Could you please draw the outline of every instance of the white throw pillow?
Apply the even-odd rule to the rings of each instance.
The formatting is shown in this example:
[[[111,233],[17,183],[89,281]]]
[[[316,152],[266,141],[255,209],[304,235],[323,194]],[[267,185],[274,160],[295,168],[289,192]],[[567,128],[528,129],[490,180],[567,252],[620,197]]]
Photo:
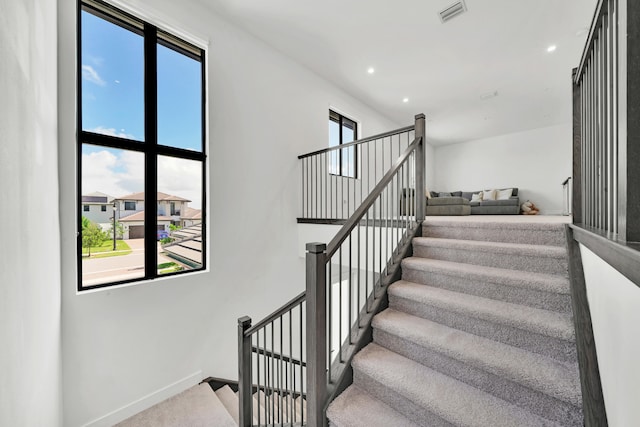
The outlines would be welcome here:
[[[478,202],[482,201],[483,194],[481,191],[480,193],[472,194],[472,197],[471,202]]]
[[[512,188],[508,188],[510,189],[501,190],[497,190],[496,200],[507,200],[511,197],[513,190]]]
[[[494,189],[491,190],[483,191],[482,196],[482,200],[496,200],[496,190],[492,190]]]

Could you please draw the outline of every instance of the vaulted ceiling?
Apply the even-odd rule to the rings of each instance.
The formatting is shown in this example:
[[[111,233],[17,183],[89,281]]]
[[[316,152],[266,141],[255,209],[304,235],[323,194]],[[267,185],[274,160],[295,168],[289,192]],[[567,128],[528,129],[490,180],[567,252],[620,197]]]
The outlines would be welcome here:
[[[424,112],[428,117],[428,135],[433,144],[452,143],[565,123],[571,121],[571,70],[578,65],[597,0],[465,0],[467,11],[443,24],[438,13],[456,0],[201,0],[221,16],[236,24],[401,125],[411,123],[415,113]],[[557,46],[553,52],[547,51],[550,46]]]

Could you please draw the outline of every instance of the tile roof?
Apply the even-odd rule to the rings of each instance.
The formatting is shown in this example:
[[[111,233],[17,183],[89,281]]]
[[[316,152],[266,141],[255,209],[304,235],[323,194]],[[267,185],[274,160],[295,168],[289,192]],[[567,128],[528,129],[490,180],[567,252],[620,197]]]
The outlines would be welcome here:
[[[190,202],[192,201],[178,196],[170,195],[166,193],[161,192],[157,192],[157,201],[177,201]],[[115,200],[136,200],[143,201],[145,192],[137,192],[139,193],[134,193],[127,195],[119,197]]]
[[[145,217],[144,215],[144,211],[139,211],[134,214],[124,217],[123,217],[118,221],[123,222],[144,221]],[[172,218],[164,216],[157,216],[157,220],[160,221],[170,221],[173,219]]]
[[[202,212],[200,209],[196,209],[187,207],[184,211],[184,212],[181,216],[182,219],[202,219]]]

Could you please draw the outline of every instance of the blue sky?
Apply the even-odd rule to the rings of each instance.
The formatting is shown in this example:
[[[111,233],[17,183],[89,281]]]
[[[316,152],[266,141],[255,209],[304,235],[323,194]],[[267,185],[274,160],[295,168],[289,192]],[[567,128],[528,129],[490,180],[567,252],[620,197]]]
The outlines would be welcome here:
[[[82,20],[83,129],[133,138],[140,141],[144,141],[144,37],[83,11]],[[171,49],[158,45],[157,51],[158,57],[158,142],[163,145],[200,151],[202,138],[201,129],[201,63]]]
[[[82,16],[82,50],[81,54],[82,80],[82,126],[84,130],[132,139],[144,143],[144,42],[142,36],[83,11]],[[158,45],[158,144],[198,151],[202,150],[202,136],[201,63],[164,46]],[[83,149],[83,194],[100,191],[116,197],[143,190],[143,157],[136,153],[85,145]],[[199,188],[201,184],[199,163],[164,158],[159,164],[163,163],[165,176],[158,175],[159,190],[194,200],[189,206],[198,208],[200,203]],[[161,188],[161,181],[166,182],[166,188]]]

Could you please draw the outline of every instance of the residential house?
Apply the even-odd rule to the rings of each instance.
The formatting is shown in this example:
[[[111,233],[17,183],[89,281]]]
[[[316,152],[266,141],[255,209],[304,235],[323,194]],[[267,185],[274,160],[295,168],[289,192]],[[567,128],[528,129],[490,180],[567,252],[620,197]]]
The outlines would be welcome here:
[[[144,213],[145,209],[144,192],[139,192],[123,196],[114,200],[116,208],[116,217],[124,226],[124,239],[144,238]],[[169,231],[169,225],[183,226],[181,212],[187,212],[190,200],[177,196],[167,194],[162,192],[157,192],[157,230]]]
[[[81,202],[82,216],[88,218],[89,220],[98,224],[109,224],[112,220],[114,214],[113,206],[114,208],[114,198],[106,194],[99,192],[94,192],[83,196],[82,195]]]
[[[210,260],[206,271],[145,283],[81,293],[77,291],[77,194],[76,157],[78,78],[102,87],[125,88],[120,77],[91,73],[100,58],[76,67],[78,1],[72,0],[3,1],[0,31],[1,155],[0,179],[4,202],[21,210],[3,230],[1,255],[0,366],[0,426],[109,426],[212,375],[233,378],[237,372],[237,318],[246,314],[258,320],[304,289],[304,261],[299,255],[301,227],[294,223],[299,210],[300,170],[296,155],[327,147],[327,114],[330,107],[358,121],[361,136],[377,134],[411,123],[415,113],[427,114],[427,184],[434,190],[516,186],[547,213],[562,212],[561,182],[571,174],[571,68],[577,66],[597,1],[466,1],[469,12],[442,26],[437,14],[449,1],[368,2],[363,0],[326,2],[199,0],[112,0],[113,4],[207,48],[207,230]],[[638,425],[640,413],[637,403],[640,288],[618,272],[604,258],[582,248],[610,425]],[[557,41],[557,51],[547,56],[547,45]],[[623,0],[626,5],[637,15],[637,2]],[[638,43],[637,32],[629,32],[629,43]],[[479,95],[497,92],[499,96],[485,99]],[[136,202],[133,213],[145,208]]]

